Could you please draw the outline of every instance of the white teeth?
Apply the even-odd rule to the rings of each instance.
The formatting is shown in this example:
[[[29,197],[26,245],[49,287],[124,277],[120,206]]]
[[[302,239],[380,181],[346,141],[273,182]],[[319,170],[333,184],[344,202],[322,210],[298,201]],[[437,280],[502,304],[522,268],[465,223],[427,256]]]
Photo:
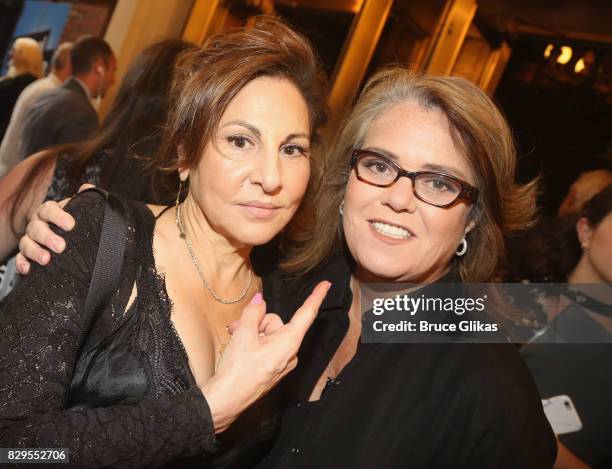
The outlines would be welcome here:
[[[406,239],[412,236],[406,229],[396,226],[380,222],[371,222],[371,223],[375,230],[384,235],[392,238],[399,239]]]

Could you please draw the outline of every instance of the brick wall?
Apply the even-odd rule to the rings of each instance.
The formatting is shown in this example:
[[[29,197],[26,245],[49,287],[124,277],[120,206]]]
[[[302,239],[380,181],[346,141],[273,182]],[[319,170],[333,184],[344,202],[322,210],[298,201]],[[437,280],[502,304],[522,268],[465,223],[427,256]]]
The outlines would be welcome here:
[[[99,37],[103,37],[107,26],[113,11],[115,2],[97,2],[93,3],[87,3],[85,2],[73,3],[70,13],[60,40],[60,43],[68,41],[74,41],[84,35],[91,35]]]

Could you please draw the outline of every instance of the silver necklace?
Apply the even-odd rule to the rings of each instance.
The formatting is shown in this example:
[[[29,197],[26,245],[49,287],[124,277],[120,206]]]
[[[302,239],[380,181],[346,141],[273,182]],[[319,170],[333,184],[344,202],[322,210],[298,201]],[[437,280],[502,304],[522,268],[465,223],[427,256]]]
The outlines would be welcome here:
[[[179,231],[179,236],[184,239],[193,262],[204,286],[215,300],[223,304],[234,304],[239,302],[244,299],[252,284],[253,276],[252,270],[249,269],[249,278],[247,286],[237,298],[228,300],[221,298],[213,291],[200,267],[189,239],[186,235],[181,217],[181,204],[176,204],[176,216],[175,220]]]

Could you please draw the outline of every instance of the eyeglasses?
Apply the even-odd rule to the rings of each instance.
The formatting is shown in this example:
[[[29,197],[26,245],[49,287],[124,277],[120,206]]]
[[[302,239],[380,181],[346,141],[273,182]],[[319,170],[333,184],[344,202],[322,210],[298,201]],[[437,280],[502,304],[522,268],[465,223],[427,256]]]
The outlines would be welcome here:
[[[467,202],[476,203],[478,199],[478,190],[466,182],[456,177],[439,172],[429,171],[410,172],[403,169],[386,155],[370,150],[356,149],[353,153],[350,167],[355,169],[357,178],[364,183],[379,187],[390,187],[402,177],[406,177],[411,180],[414,195],[423,202],[442,208],[452,206],[459,198]]]

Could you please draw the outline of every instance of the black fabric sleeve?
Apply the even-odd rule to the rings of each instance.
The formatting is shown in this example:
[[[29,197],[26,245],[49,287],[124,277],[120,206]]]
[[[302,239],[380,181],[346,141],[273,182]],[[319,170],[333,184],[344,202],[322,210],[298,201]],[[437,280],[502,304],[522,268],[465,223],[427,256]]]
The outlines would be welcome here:
[[[29,275],[21,279],[9,297],[5,308],[0,315],[0,447],[69,448],[70,467],[114,467],[121,468],[156,467],[179,457],[188,457],[214,450],[216,445],[210,409],[199,388],[194,387],[183,393],[165,397],[146,397],[137,403],[82,410],[64,410],[64,400],[76,359],[76,348],[81,326],[81,316],[97,252],[105,205],[104,197],[95,191],[87,191],[74,198],[66,208],[76,219],[76,227],[70,232],[56,231],[65,238],[67,247],[64,253],[54,256],[49,265],[44,267],[34,265]]]
[[[499,350],[495,360],[486,360],[487,364],[478,371],[480,375],[475,380],[478,384],[478,399],[470,420],[479,423],[479,432],[480,436],[468,461],[463,467],[501,469],[549,469],[553,467],[557,450],[555,437],[543,411],[539,395],[527,368],[511,345],[495,345]]]

